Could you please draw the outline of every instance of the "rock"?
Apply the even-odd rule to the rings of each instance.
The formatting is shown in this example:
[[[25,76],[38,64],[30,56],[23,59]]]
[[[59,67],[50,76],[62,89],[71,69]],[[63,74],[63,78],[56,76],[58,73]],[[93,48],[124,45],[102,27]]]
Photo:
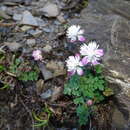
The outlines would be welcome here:
[[[21,30],[24,32],[28,31],[28,30],[32,29],[32,26],[25,25],[21,27]]]
[[[91,2],[90,0],[88,7],[84,9],[81,13],[81,17],[77,19],[72,19],[70,23],[73,24],[80,24],[85,31],[86,38],[89,40],[95,40],[100,44],[100,48],[104,49],[105,54],[103,58],[104,70],[104,74],[110,85],[113,89],[117,88],[119,89],[115,90],[116,95],[114,96],[117,98],[117,102],[119,102],[118,106],[120,109],[122,113],[127,111],[126,115],[130,115],[130,68],[129,70],[130,64],[130,12],[130,1],[122,0],[114,0],[112,3],[112,0],[92,0]],[[130,116],[128,116],[127,121],[129,124]],[[113,86],[111,85],[114,84]]]
[[[127,122],[124,118],[123,114],[116,108],[115,109],[112,116],[112,129],[124,129],[125,127],[125,125]]]
[[[40,18],[39,17],[35,17],[36,20],[38,24],[38,26],[43,27],[47,25],[47,23]]]
[[[53,74],[48,70],[46,68],[44,64],[42,63],[37,64],[39,65],[39,69],[40,69],[44,78],[44,80],[47,80],[53,78]]]
[[[60,87],[55,87],[53,90],[52,97],[51,98],[51,102],[53,102],[57,100],[63,93],[62,94],[63,89]]]
[[[16,14],[16,12],[13,16],[13,20],[20,21],[22,19],[22,15],[20,14]]]
[[[60,11],[57,5],[49,2],[47,2],[44,6],[43,8],[39,9],[39,12],[43,15],[47,17],[57,17],[59,15]]]
[[[1,17],[5,19],[10,19],[12,18],[8,15],[7,15],[5,11],[1,10],[0,11],[0,17]]]
[[[24,11],[22,15],[22,17],[21,24],[33,26],[38,26],[38,24],[36,20],[29,11]]]
[[[11,42],[13,43],[7,42],[5,42],[5,45],[13,52],[18,50],[21,46],[21,44],[16,42]]]
[[[52,49],[53,48],[49,45],[46,45],[43,49],[43,51],[49,53]]]
[[[7,0],[3,2],[5,5],[14,6],[20,4],[30,5],[32,0]]]
[[[39,37],[42,33],[42,31],[38,29],[34,30],[30,30],[26,33],[28,33],[35,37]]]
[[[15,6],[19,4],[14,2],[9,2],[7,1],[2,4],[9,6]]]
[[[45,86],[44,85],[44,80],[43,79],[39,79],[36,84],[36,88],[37,94],[41,94]]]
[[[47,33],[53,32],[55,30],[53,28],[49,27],[44,27],[42,30]]]
[[[65,71],[63,62],[57,61],[59,62],[55,61],[51,61],[49,62],[48,62],[46,66],[47,68],[48,69],[52,71],[53,71],[53,75],[54,77],[62,75],[65,75],[66,73],[66,69]]]
[[[42,99],[47,99],[51,97],[52,95],[52,90],[49,89],[45,92],[44,92],[40,95]]]
[[[27,39],[27,45],[31,47],[32,47],[36,44],[36,40],[34,39]]]
[[[50,97],[50,101],[53,102],[59,98],[62,94],[62,90],[64,90],[60,87],[56,87],[52,89],[48,89],[48,90],[44,92],[40,95],[42,99],[49,99]]]
[[[62,13],[59,13],[61,14],[57,16],[57,19],[62,23],[66,23],[66,20],[64,18]]]

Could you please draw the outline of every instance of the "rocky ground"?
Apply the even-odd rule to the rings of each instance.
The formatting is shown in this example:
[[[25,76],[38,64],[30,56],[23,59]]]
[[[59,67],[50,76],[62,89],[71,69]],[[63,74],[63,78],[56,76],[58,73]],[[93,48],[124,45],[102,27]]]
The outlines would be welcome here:
[[[78,128],[76,116],[74,112],[75,107],[71,100],[71,97],[64,96],[63,93],[64,84],[67,78],[66,77],[65,59],[71,54],[75,53],[76,47],[74,50],[66,39],[65,33],[68,26],[74,24],[79,24],[85,29],[85,33],[88,41],[91,40],[95,40],[105,49],[105,54],[103,62],[104,66],[104,73],[109,83],[110,87],[114,89],[116,95],[101,106],[99,106],[98,113],[92,120],[93,129],[100,130],[130,130],[130,120],[129,116],[130,112],[130,71],[129,67],[130,59],[130,4],[128,0],[84,0],[0,0],[0,58],[2,59],[1,52],[5,56],[4,60],[0,61],[0,64],[4,65],[7,67],[12,65],[14,58],[19,58],[25,62],[21,65],[30,70],[34,69],[33,66],[36,66],[38,70],[38,81],[26,81],[17,80],[17,77],[11,73],[0,73],[1,88],[3,88],[3,84],[7,84],[11,87],[0,90],[0,129],[5,130],[76,130],[80,129],[85,130],[89,129],[90,125],[86,126],[83,128]],[[47,119],[47,112],[43,112],[43,107],[45,110],[45,106],[51,111],[52,115],[50,119],[48,127],[34,127],[33,125],[36,121],[31,113],[33,112],[45,119]],[[32,57],[32,51],[39,48],[43,53],[43,62],[35,62]]]

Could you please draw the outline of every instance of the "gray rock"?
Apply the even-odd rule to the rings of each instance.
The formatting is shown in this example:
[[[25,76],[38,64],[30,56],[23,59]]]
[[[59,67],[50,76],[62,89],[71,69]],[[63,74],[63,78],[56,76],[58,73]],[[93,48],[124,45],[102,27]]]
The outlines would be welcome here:
[[[29,30],[28,33],[35,37],[37,37],[41,35],[42,33],[42,31],[38,29],[34,30]]]
[[[22,19],[22,15],[20,14],[16,14],[16,12],[13,16],[13,20],[20,21]]]
[[[44,6],[43,8],[39,9],[39,12],[43,15],[49,17],[57,17],[59,15],[60,11],[57,5],[49,2],[47,2]]]
[[[38,26],[43,27],[47,25],[47,23],[40,18],[39,17],[35,17],[36,20],[38,24]]]
[[[31,47],[32,47],[36,44],[36,40],[34,39],[27,39],[27,45]]]
[[[66,23],[66,22],[65,18],[64,18],[62,13],[56,18],[62,23]]]
[[[52,95],[52,90],[49,89],[45,92],[44,92],[40,95],[42,99],[47,99],[51,97]]]
[[[1,17],[5,19],[11,19],[11,18],[5,11],[1,10],[0,11],[0,17]]]
[[[12,52],[13,50],[13,52],[18,50],[21,46],[21,44],[16,42],[11,42],[13,43],[7,42],[5,44]]]
[[[125,125],[127,122],[124,118],[123,114],[116,108],[115,108],[113,113],[112,116],[112,128],[115,129],[115,128],[118,129],[124,129],[125,127]]]
[[[36,17],[33,17],[31,13],[28,11],[24,11],[22,15],[22,17],[21,24],[33,26],[38,26],[38,24],[35,18]]]
[[[49,45],[46,45],[43,49],[43,51],[49,53],[52,49],[53,48]]]
[[[33,0],[8,0],[4,1],[4,0],[3,1],[5,5],[11,5],[9,6],[13,5],[11,6],[15,5],[20,4],[30,5],[32,1]]]
[[[38,64],[44,78],[44,80],[47,80],[53,78],[53,74],[48,70],[46,68],[44,64],[42,63],[40,63]]]

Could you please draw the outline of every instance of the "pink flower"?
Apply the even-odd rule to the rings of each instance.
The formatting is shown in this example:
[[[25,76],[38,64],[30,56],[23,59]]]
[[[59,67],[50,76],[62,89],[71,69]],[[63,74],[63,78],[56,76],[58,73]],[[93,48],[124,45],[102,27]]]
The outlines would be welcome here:
[[[40,50],[37,50],[33,51],[32,55],[34,58],[34,60],[39,61],[37,60],[42,60],[43,56],[42,58],[42,52]]]
[[[103,49],[98,49],[99,45],[96,45],[98,44],[94,41],[95,42],[91,42],[87,45],[85,44],[80,47],[80,53],[82,56],[86,56],[84,57],[83,57],[82,61],[85,66],[87,64],[90,63],[94,65],[101,64],[98,62],[100,59],[100,57],[104,55]]]
[[[66,34],[68,38],[69,38],[71,42],[75,42],[77,40],[83,42],[85,41],[85,37],[83,36],[84,32],[83,28],[82,30],[81,27],[78,25],[73,25],[69,27],[67,31],[67,34]]]
[[[67,70],[69,75],[74,75],[76,73],[79,75],[83,75],[83,69],[81,68],[83,65],[81,61],[80,60],[80,56],[81,55],[77,54],[74,56],[69,56],[69,57],[66,61],[68,70]]]
[[[87,105],[90,106],[94,103],[93,102],[90,98],[87,102]]]

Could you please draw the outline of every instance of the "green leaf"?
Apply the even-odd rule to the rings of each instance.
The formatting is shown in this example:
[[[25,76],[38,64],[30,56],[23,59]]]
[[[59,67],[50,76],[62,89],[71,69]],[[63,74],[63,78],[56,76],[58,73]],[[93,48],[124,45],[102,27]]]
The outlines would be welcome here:
[[[79,98],[74,99],[74,103],[77,104],[83,104],[84,102],[84,101],[83,97],[79,97]]]
[[[114,93],[112,89],[110,88],[106,88],[104,92],[103,93],[106,97],[114,95]]]
[[[101,72],[102,74],[102,66],[100,65],[96,65],[95,67],[96,73],[100,74]]]
[[[5,69],[6,68],[2,65],[0,65],[0,72],[4,71]]]
[[[76,110],[77,114],[77,115],[79,118],[79,124],[81,125],[85,125],[88,121],[89,115],[90,117],[89,109],[84,105],[79,105]]]

